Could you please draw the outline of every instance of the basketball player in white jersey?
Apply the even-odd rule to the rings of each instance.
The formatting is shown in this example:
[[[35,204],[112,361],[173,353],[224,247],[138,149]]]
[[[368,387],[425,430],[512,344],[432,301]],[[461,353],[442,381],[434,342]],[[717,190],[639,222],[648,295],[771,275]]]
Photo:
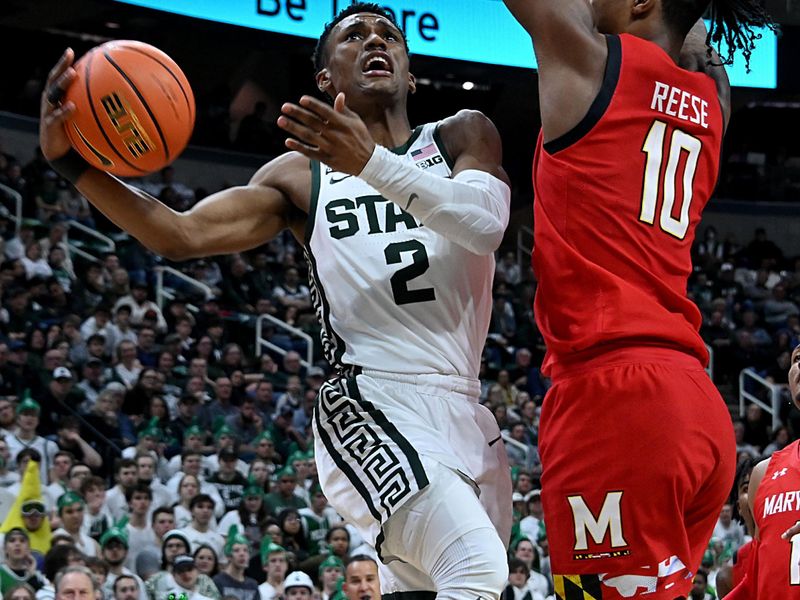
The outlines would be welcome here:
[[[262,167],[247,185],[216,193],[185,213],[176,213],[152,197],[86,165],[70,148],[62,126],[75,107],[56,103],[60,91],[74,82],[73,55],[69,50],[51,73],[42,103],[41,146],[49,161],[106,215],[154,251],[174,260],[244,251],[262,244],[287,227],[304,243],[310,266],[314,302],[323,327],[323,347],[339,376],[323,385],[314,418],[316,451],[321,484],[332,505],[375,547],[385,565],[381,574],[383,594],[466,600],[499,598],[507,576],[505,549],[511,526],[511,483],[499,430],[489,411],[478,404],[478,367],[490,317],[494,256],[508,221],[510,190],[501,163],[501,143],[494,125],[480,113],[463,111],[440,122],[411,129],[405,103],[414,86],[405,39],[391,15],[376,5],[356,4],[343,11],[326,27],[315,53],[317,87],[334,101],[334,107],[309,97],[285,106],[278,124],[294,137],[285,142],[290,151]]]

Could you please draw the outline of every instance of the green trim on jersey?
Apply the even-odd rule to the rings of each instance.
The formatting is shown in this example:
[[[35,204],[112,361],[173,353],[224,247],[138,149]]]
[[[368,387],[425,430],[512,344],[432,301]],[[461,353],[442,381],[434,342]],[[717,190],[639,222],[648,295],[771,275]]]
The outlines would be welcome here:
[[[399,155],[404,155],[422,133],[424,126],[417,126],[412,133],[408,140],[402,145],[398,147],[389,149],[392,152]]]
[[[437,124],[433,132],[432,136],[435,143],[447,165],[451,172],[453,171],[455,162],[452,158],[448,152],[441,136],[440,129],[440,124]]]
[[[316,292],[319,308],[316,301],[312,302],[319,317],[321,312],[321,338],[325,357],[334,368],[339,369],[343,368],[342,358],[346,350],[345,340],[339,336],[332,326],[330,319],[330,306],[321,283],[317,268],[316,260],[310,247],[310,239],[306,242],[305,255],[310,267],[309,278],[312,290],[312,301]],[[328,345],[332,347],[330,351],[325,347],[325,339],[326,335],[328,339]]]
[[[312,235],[316,218],[316,213],[318,204],[320,188],[320,176],[321,166],[318,160],[310,160],[311,180],[311,191],[308,216],[305,229],[305,236],[304,241],[306,246],[308,246]]]

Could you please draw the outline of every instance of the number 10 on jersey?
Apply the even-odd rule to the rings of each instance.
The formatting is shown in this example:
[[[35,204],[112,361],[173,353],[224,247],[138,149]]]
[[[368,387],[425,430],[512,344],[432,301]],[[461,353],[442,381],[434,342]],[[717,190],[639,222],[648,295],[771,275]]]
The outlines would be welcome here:
[[[681,240],[686,236],[690,223],[690,207],[693,196],[693,185],[702,144],[701,140],[678,129],[674,129],[669,140],[665,140],[667,131],[667,123],[657,120],[652,125],[645,139],[642,149],[647,158],[643,180],[641,209],[639,220],[651,225],[655,223],[660,188],[663,193],[659,224],[660,228],[666,233]],[[683,152],[687,154],[680,177],[682,181],[682,197],[680,201],[679,217],[675,218],[673,214],[675,205],[679,163]],[[659,185],[663,178],[663,186]]]

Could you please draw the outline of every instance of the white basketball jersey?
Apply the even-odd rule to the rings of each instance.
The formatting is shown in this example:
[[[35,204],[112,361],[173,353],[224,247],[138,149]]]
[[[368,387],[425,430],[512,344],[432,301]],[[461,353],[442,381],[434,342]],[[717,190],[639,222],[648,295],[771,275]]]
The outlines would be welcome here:
[[[494,256],[478,256],[435,233],[357,177],[338,172],[312,160],[312,195],[306,234],[306,254],[309,262],[312,297],[322,328],[322,344],[328,361],[340,370],[352,366],[399,373],[438,373],[477,378],[492,307],[492,285],[495,267]],[[393,150],[414,165],[442,177],[451,177],[452,162],[439,136],[437,122],[418,127],[404,146]]]

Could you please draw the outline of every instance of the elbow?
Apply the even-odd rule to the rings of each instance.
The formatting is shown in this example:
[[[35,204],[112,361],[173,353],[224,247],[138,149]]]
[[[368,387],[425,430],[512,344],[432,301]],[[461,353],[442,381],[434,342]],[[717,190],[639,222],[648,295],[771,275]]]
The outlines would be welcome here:
[[[175,234],[165,236],[154,243],[149,249],[155,253],[173,262],[181,262],[196,257],[193,246],[190,242],[190,239],[178,232],[173,233]]]
[[[470,250],[475,254],[482,256],[487,256],[492,254],[497,251],[503,241],[505,230],[505,225],[498,220],[496,223],[492,223],[487,229],[473,239]]]

